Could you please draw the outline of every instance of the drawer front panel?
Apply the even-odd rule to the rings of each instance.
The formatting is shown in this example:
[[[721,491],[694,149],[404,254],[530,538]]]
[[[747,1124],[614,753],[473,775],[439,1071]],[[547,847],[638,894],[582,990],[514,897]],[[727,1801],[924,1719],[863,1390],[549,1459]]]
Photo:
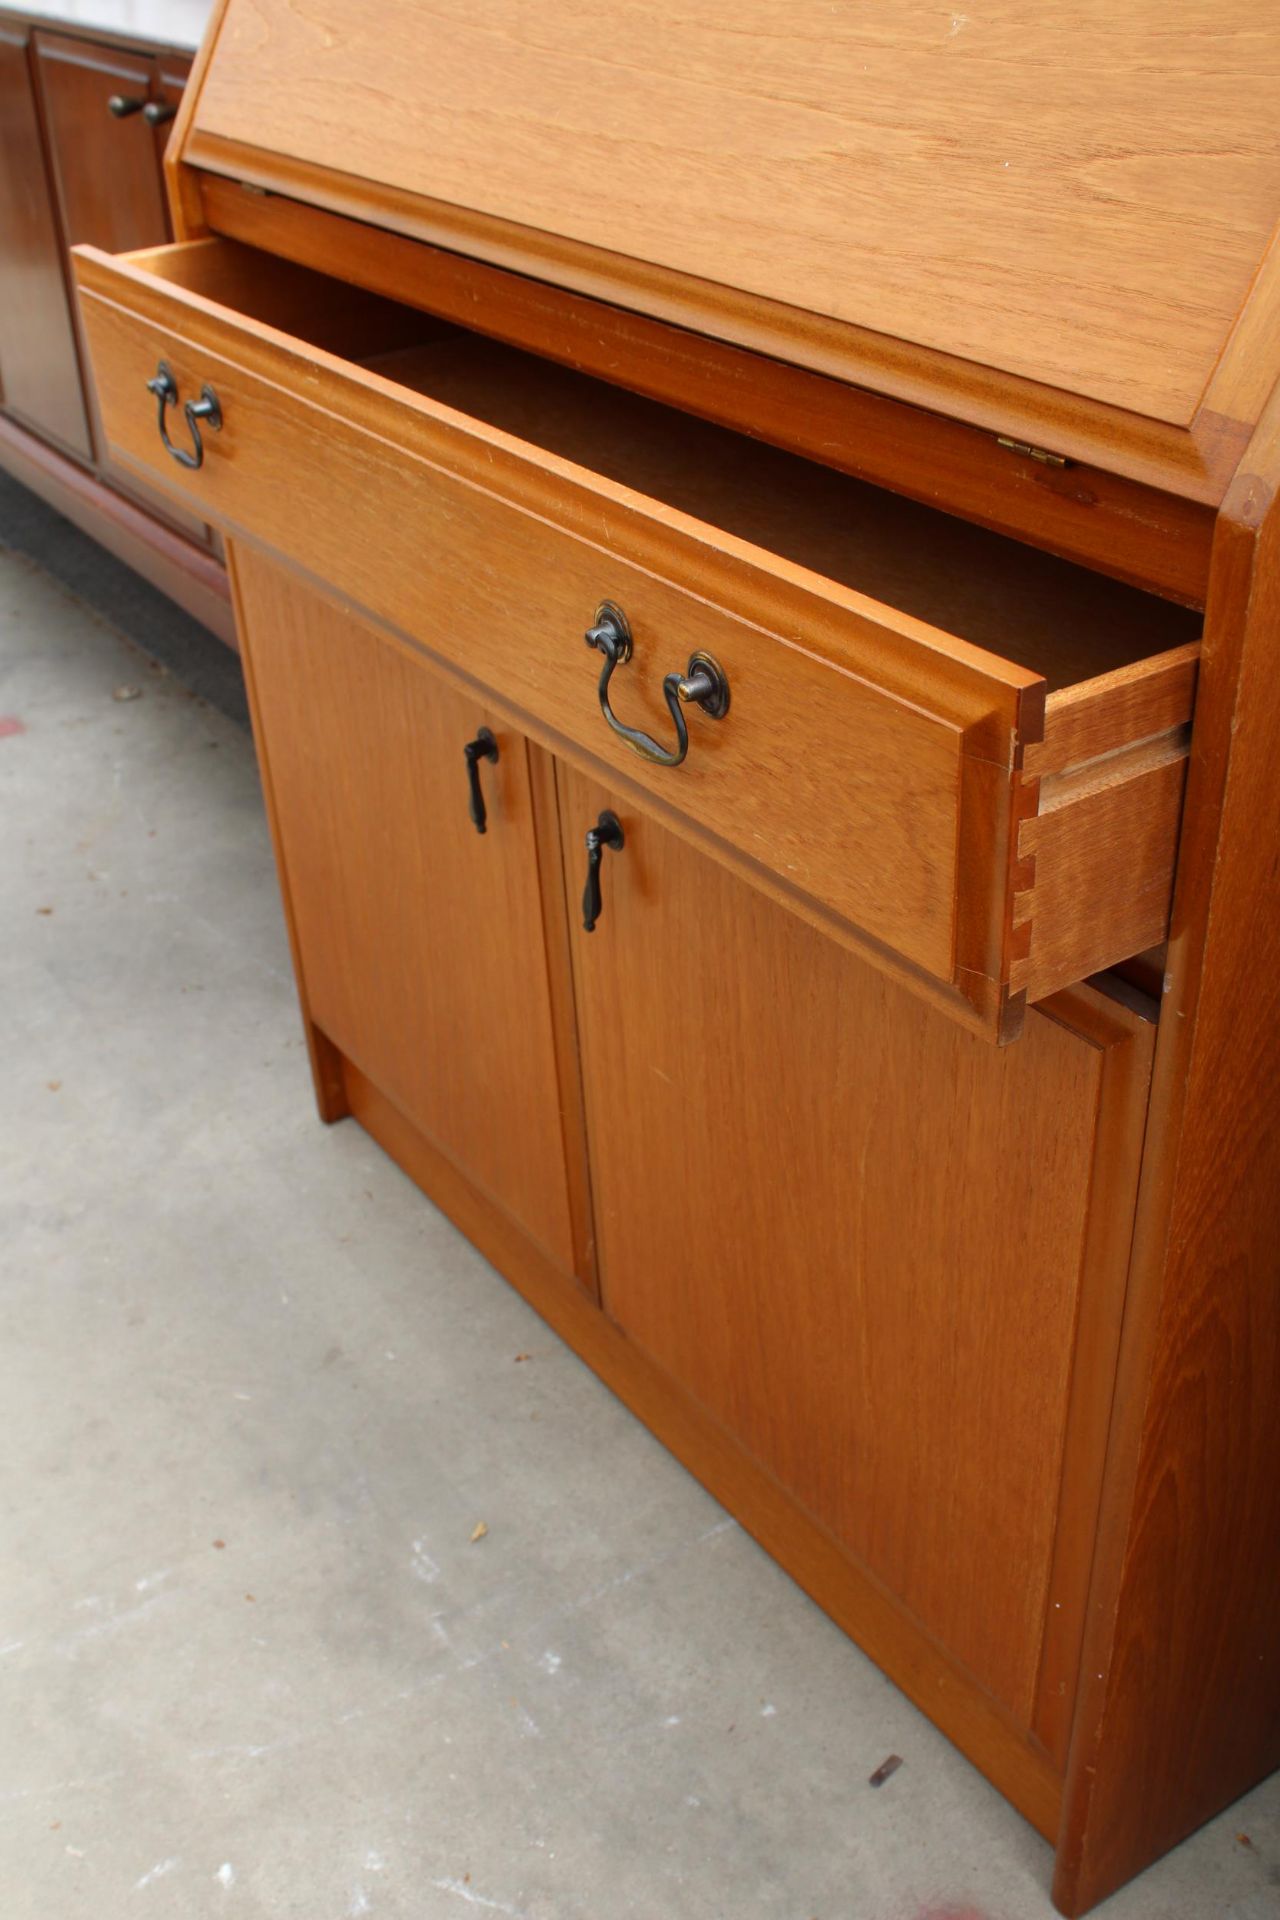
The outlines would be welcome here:
[[[528,479],[526,507],[480,483],[492,430],[458,431],[432,461],[412,443],[425,411],[406,398],[396,438],[353,416],[354,398],[331,379],[313,379],[313,399],[219,351],[226,343],[198,342],[89,290],[83,302],[110,443],[120,456],[164,481],[229,529],[280,551],[492,693],[546,743],[604,764],[672,811],[687,830],[868,945],[876,944],[943,985],[968,961],[967,1000],[950,991],[957,1013],[979,1025],[995,1019],[996,933],[1008,868],[1010,742],[1020,687],[987,675],[979,649],[929,659],[928,640],[880,626],[863,611],[844,615],[813,591],[753,572],[750,559],[728,549],[682,552],[677,540],[597,514],[597,539],[550,455]],[[596,700],[600,661],[582,642],[599,602],[621,605],[634,632],[634,658],[614,674],[611,696],[619,717],[666,742],[674,737],[660,683],[698,648],[713,654],[730,681],[731,709],[719,722],[689,707],[689,756],[679,769],[652,766],[609,731]],[[211,383],[222,407],[221,430],[204,432],[205,460],[192,472],[163,450],[147,381],[164,359],[185,399]],[[877,684],[830,655],[855,651],[901,658],[902,693]],[[976,927],[987,952],[957,955],[957,928]],[[169,408],[171,436],[184,444],[181,409]],[[1036,688],[1035,678],[1010,667],[1008,677]],[[957,912],[962,858],[967,898]]]
[[[280,553],[478,691],[533,738],[655,808],[670,826],[978,1031],[1006,1040],[1018,1033],[1026,1003],[1163,938],[1167,922],[1193,662],[1161,654],[1071,691],[1057,742],[1040,675],[800,565],[340,356],[435,352],[432,321],[306,277],[216,239],[119,261],[82,249],[76,265],[104,420],[117,457],[233,533]],[[597,696],[602,659],[582,642],[603,601],[624,609],[635,644],[609,690],[619,720],[665,744],[676,740],[662,685],[703,651],[720,664],[732,697],[720,719],[688,706],[688,757],[675,768],[635,754],[606,723]],[[1158,731],[1135,716],[1160,709],[1160,765],[1138,757],[1122,790],[1099,761],[1106,797],[1090,808],[1066,743],[1079,735],[1092,755]],[[1041,741],[1058,774],[1053,832],[1032,833],[1039,792],[1022,755]],[[214,389],[221,417],[196,422],[204,456],[196,466],[184,404]],[[161,436],[149,383],[164,362],[176,387]],[[1091,817],[1105,806],[1107,861],[1100,871]],[[319,324],[330,351],[283,330]],[[427,341],[400,339],[406,325],[426,328]]]

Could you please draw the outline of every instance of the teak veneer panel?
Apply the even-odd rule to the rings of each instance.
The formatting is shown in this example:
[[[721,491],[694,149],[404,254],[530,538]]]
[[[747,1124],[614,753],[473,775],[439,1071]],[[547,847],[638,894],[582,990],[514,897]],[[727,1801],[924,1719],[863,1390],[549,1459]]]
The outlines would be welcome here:
[[[655,825],[617,795],[560,769],[566,871],[581,872],[583,833],[605,805],[619,812],[626,845],[605,857],[603,914],[593,935],[573,935],[603,1307],[631,1338],[741,1443],[1025,1729],[1031,1729],[1041,1686],[1072,1697],[1090,1545],[1086,1534],[1054,1570],[1076,1329],[1100,1308],[1115,1340],[1128,1238],[1089,1252],[1093,1206],[1131,1217],[1154,1028],[1085,990],[1053,1020],[1031,1014],[1018,1047],[992,1050]],[[1075,1434],[1073,1462],[1095,1499],[1110,1402],[1081,1399],[1092,1441]],[[1105,1077],[1126,1048],[1132,1056],[1134,1099]],[[1097,1138],[1116,1102],[1125,1119],[1098,1163]],[[1059,1640],[1045,1667],[1048,1618]],[[1106,1346],[1089,1354],[1105,1378]]]
[[[1065,1801],[1054,1897],[1065,1914],[1081,1914],[1280,1764],[1280,1550],[1280,1313],[1276,1303],[1280,1232],[1280,865],[1275,856],[1276,791],[1280,752],[1274,645],[1280,620],[1280,399],[1273,396],[1219,521],[1145,1165],[1083,1674]]]
[[[1280,25],[1241,0],[1172,15],[1160,0],[1139,0],[1120,10],[1088,0],[1053,13],[1013,0],[967,15],[896,0],[834,13],[824,0],[795,0],[781,29],[773,4],[706,0],[678,15],[602,0],[529,12],[510,0],[484,7],[387,0],[374,35],[353,0],[310,0],[302,7],[229,0],[193,118],[189,158],[205,143],[259,144],[285,165],[343,170],[372,191],[444,204],[643,265],[936,351],[1184,428],[1191,423],[1257,276],[1280,211],[1280,148],[1272,86]]]
[[[277,833],[310,1018],[568,1272],[574,1258],[526,742],[475,699],[462,695],[363,621],[300,587],[288,573],[245,547],[235,551],[235,586],[262,757],[269,768]],[[480,836],[470,821],[463,746],[487,723],[498,739],[499,760],[481,766],[489,829]]]

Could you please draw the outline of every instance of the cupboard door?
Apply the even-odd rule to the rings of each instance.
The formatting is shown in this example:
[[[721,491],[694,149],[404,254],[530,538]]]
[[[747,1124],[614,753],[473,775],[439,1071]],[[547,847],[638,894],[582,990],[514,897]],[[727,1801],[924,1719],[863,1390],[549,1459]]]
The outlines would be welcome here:
[[[190,76],[192,63],[190,58],[169,51],[156,56],[153,70],[152,97],[156,108],[154,136],[158,173],[163,186],[163,165],[174,119]]]
[[[573,1268],[573,1247],[527,743],[474,696],[458,692],[403,644],[305,587],[276,564],[236,544],[231,564],[258,745],[273,798],[282,879],[293,921],[305,999],[314,1022],[399,1109],[566,1269]],[[487,831],[479,833],[471,819],[464,747],[489,727],[500,757],[477,763]]]
[[[625,840],[601,855],[601,918],[573,941],[602,1305],[621,1327],[762,1464],[1011,1715],[1059,1756],[1066,1740],[1154,1028],[1091,988],[1072,989],[1031,1014],[1018,1047],[994,1050],[599,786],[560,768],[563,849],[570,884],[585,877],[584,831],[611,807]]]
[[[158,102],[155,67],[151,57],[39,31],[34,35],[53,172],[65,243],[91,243],[114,251],[163,244],[170,232],[158,147],[167,138],[168,126],[154,129],[143,109]],[[105,437],[98,422],[96,397],[90,390],[102,474],[115,486],[195,539],[208,541],[206,524],[108,460]]]
[[[66,277],[42,144],[24,30],[0,24],[0,384],[5,410],[84,462],[93,459]]]
[[[168,225],[153,130],[143,111],[151,96],[152,62],[149,57],[40,31],[34,36],[53,162],[68,245],[86,241],[116,249],[157,245],[166,238]]]

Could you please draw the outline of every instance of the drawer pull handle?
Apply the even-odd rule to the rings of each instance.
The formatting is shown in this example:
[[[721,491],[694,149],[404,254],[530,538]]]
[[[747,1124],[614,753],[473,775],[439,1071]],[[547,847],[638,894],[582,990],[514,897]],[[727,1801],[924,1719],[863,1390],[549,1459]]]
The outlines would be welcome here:
[[[603,909],[600,871],[605,847],[621,851],[625,843],[621,824],[613,812],[606,810],[601,812],[594,827],[587,831],[585,838],[588,859],[586,883],[583,898],[583,928],[588,933],[593,932]]]
[[[487,830],[487,812],[480,777],[480,761],[485,760],[496,764],[499,760],[499,749],[495,737],[487,727],[481,727],[474,738],[464,746],[464,755],[469,785],[469,811],[471,820],[477,832],[483,835]]]
[[[114,94],[108,98],[108,111],[114,118],[123,119],[143,111],[146,104],[143,98],[119,94]]]
[[[667,767],[681,766],[688,752],[689,739],[683,706],[692,702],[713,718],[722,718],[729,707],[729,684],[721,666],[709,655],[699,650],[691,655],[685,673],[671,672],[664,677],[663,692],[676,729],[676,747],[667,749],[643,731],[620,722],[610,706],[609,688],[614,669],[630,660],[634,646],[625,613],[612,602],[603,602],[596,610],[595,623],[585,634],[586,645],[605,656],[597,688],[600,709],[608,725],[625,743],[644,758]]]
[[[201,423],[205,423],[213,431],[220,431],[222,424],[221,406],[214,391],[208,384],[202,387],[200,401],[185,403],[184,414],[192,441],[192,451],[174,446],[167,433],[167,410],[170,404],[176,405],[179,397],[177,383],[167,364],[161,361],[153,378],[147,382],[147,389],[156,396],[158,405],[157,424],[162,443],[174,460],[187,469],[196,470],[202,466],[204,457]]]
[[[151,101],[143,107],[143,118],[153,128],[166,124],[175,118],[177,110],[176,105],[166,102]]]

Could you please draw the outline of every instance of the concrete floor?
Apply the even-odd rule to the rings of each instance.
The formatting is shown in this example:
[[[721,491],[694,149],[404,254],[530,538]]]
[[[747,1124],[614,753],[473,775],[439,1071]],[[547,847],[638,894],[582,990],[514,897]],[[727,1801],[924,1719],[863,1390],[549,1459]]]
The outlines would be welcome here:
[[[187,693],[28,558],[0,551],[0,857],[3,893],[0,1370],[0,1920],[103,1920],[136,1915],[688,1920],[1036,1920],[1049,1915],[1050,1850],[597,1383],[351,1122],[327,1131],[315,1121],[251,747],[244,729]],[[1280,1910],[1280,1786],[1270,1782],[1101,1910],[1109,1920],[1271,1920]],[[878,1792],[866,1777],[891,1752],[906,1763]]]

